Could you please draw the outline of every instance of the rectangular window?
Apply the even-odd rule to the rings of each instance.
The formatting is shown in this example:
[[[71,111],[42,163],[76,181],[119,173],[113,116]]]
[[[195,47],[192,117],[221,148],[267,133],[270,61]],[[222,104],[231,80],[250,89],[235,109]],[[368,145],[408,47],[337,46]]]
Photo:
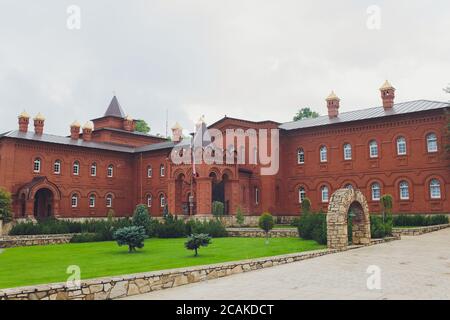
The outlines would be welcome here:
[[[255,204],[258,205],[259,203],[259,189],[257,188],[255,188]]]
[[[59,162],[55,162],[54,165],[54,174],[60,174],[61,170],[61,164]]]

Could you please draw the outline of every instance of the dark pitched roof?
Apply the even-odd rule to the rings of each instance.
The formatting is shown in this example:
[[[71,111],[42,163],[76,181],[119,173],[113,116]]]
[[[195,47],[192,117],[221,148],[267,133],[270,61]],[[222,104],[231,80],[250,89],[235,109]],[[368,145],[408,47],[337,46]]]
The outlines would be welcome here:
[[[120,105],[116,96],[114,96],[111,101],[107,110],[104,116],[106,117],[110,116],[114,117],[125,118],[126,115]]]
[[[382,106],[366,109],[340,113],[338,117],[330,119],[327,115],[312,119],[308,119],[284,123],[279,126],[280,129],[288,130],[292,130],[308,128],[350,122],[354,121],[381,118],[389,116],[399,115],[432,110],[450,108],[450,103],[422,100],[416,100],[418,101],[413,101],[395,104],[391,110],[385,111]]]
[[[141,136],[152,138],[160,139],[163,140],[167,140],[167,138],[155,135],[152,135],[145,133],[137,131],[129,131],[121,129],[114,128],[108,127],[105,127],[97,129],[95,131],[107,130],[110,131],[119,132],[127,134],[131,134]]]

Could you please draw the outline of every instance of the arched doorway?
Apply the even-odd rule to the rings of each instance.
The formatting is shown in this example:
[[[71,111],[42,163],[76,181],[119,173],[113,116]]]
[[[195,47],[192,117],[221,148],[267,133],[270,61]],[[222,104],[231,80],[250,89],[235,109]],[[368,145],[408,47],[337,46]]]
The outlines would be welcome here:
[[[222,180],[220,180],[215,172],[211,172],[209,176],[212,180],[211,184],[212,188],[212,202],[217,201],[224,203],[225,201],[225,191],[223,178]]]
[[[35,219],[42,219],[47,218],[53,216],[53,192],[46,188],[42,188],[35,193],[34,200],[34,207],[33,211]]]
[[[349,189],[338,189],[331,197],[328,209],[327,218],[327,244],[329,249],[346,250],[348,246],[348,218],[350,214],[352,218],[352,243],[356,245],[366,245],[370,244],[370,219],[368,206],[366,198],[359,190]]]

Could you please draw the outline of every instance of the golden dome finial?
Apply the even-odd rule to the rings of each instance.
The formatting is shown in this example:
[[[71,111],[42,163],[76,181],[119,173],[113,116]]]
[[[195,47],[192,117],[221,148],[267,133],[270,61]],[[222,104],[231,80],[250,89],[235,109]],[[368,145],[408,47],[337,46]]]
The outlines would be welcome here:
[[[336,100],[340,100],[338,96],[336,95],[334,91],[332,91],[328,97],[326,99],[327,101]]]

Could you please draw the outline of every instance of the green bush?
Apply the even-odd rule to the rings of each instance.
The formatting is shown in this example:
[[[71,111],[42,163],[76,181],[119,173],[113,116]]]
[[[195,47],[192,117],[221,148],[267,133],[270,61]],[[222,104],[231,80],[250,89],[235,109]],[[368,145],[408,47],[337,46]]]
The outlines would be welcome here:
[[[245,220],[245,218],[242,211],[240,207],[237,208],[236,216],[236,220],[238,225],[241,226],[244,224]]]
[[[407,227],[409,226],[414,227],[427,226],[443,224],[448,224],[449,220],[448,216],[444,215],[434,215],[430,216],[420,215],[399,215],[393,217],[393,225],[396,227]]]
[[[190,235],[185,243],[185,247],[189,250],[194,250],[195,252],[195,256],[198,256],[198,249],[202,246],[206,247],[207,246],[211,243],[211,237],[207,234],[194,234]]]
[[[12,201],[11,194],[4,189],[0,187],[0,221],[2,221],[6,223],[11,221],[12,219]]]
[[[223,237],[227,237],[227,232],[225,226],[219,220],[215,220],[205,221],[204,222],[195,220],[191,220],[186,223],[186,231],[185,231],[187,235],[194,234],[208,234],[212,237],[217,238]]]
[[[321,213],[317,214],[311,213],[309,214],[302,214],[298,221],[298,230],[300,238],[307,240],[314,240],[320,244],[327,244],[327,230],[326,215]]]
[[[266,236],[266,244],[268,244],[269,240],[269,233],[273,228],[275,223],[274,222],[273,216],[269,213],[264,213],[260,216],[259,221],[259,227],[265,232]]]
[[[392,236],[392,219],[386,219],[384,223],[383,222],[383,218],[380,216],[376,216],[370,215],[370,220],[371,238],[376,239],[384,238],[385,237]]]
[[[75,234],[72,238],[70,242],[73,243],[80,243],[95,242],[99,242],[104,240],[98,239],[100,238],[98,234],[94,233],[82,233],[80,234]]]
[[[223,203],[219,201],[214,201],[212,204],[212,212],[213,216],[218,217],[223,216],[224,214],[224,203]]]
[[[144,242],[146,235],[144,227],[140,226],[132,226],[130,227],[126,227],[118,229],[114,233],[114,238],[117,242],[119,246],[126,245],[129,247],[129,252],[131,253],[136,251],[136,248],[144,248]]]
[[[135,226],[140,226],[144,228],[146,232],[147,236],[150,232],[151,226],[151,218],[150,218],[147,206],[140,204],[141,205],[137,205],[132,218],[132,224]]]
[[[301,205],[302,210],[302,214],[307,214],[311,213],[311,202],[309,198],[305,197],[302,202]]]
[[[155,235],[160,238],[177,238],[184,237],[187,235],[186,231],[186,227],[184,221],[171,218],[173,219],[168,219],[163,223],[161,223],[155,224],[156,229],[155,231]]]

